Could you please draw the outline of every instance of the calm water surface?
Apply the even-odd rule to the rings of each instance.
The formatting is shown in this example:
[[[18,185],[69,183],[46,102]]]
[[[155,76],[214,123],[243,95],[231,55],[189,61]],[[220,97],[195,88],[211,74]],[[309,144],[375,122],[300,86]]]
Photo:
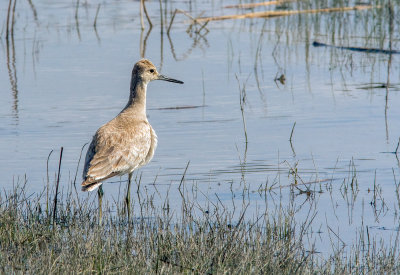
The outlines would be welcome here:
[[[155,27],[140,31],[139,1],[82,1],[75,21],[75,1],[44,1],[34,1],[36,16],[27,1],[17,3],[14,42],[5,43],[5,16],[2,16],[0,88],[0,171],[2,175],[2,188],[7,190],[26,176],[28,190],[33,193],[42,190],[46,183],[46,162],[50,151],[54,150],[49,162],[49,173],[52,180],[57,170],[60,146],[64,147],[61,182],[64,188],[73,182],[82,146],[90,141],[97,128],[115,116],[125,105],[128,98],[130,75],[133,64],[143,56],[152,60],[162,73],[184,81],[184,86],[155,81],[148,86],[148,117],[159,138],[159,144],[153,161],[140,171],[142,188],[149,192],[159,191],[160,199],[167,190],[173,207],[180,207],[180,196],[177,190],[187,163],[186,184],[202,190],[197,199],[200,204],[219,199],[229,208],[231,204],[241,202],[244,196],[251,201],[247,216],[252,217],[270,205],[293,202],[299,206],[299,222],[306,216],[312,201],[318,201],[313,232],[323,232],[310,237],[323,249],[330,228],[341,235],[341,239],[349,245],[355,237],[355,229],[363,223],[374,235],[388,239],[398,230],[396,186],[399,182],[399,163],[394,154],[400,135],[399,55],[359,52],[312,46],[313,41],[342,46],[400,49],[397,6],[392,22],[386,8],[353,12],[294,16],[270,19],[233,20],[210,23],[198,33],[200,25],[188,30],[190,23],[185,15],[177,14],[168,37],[166,30],[174,8],[185,10],[194,16],[201,14],[214,15],[250,12],[223,8],[229,1],[163,2],[163,32],[161,26],[159,1],[152,1],[146,4]],[[118,197],[119,178],[104,186],[107,198]],[[294,184],[293,170],[297,170],[297,182],[321,181],[316,184],[298,184],[298,188],[278,187]],[[260,193],[267,185],[277,188],[267,194],[267,203]],[[0,3],[0,14],[7,14],[7,2]],[[306,9],[307,5],[291,4],[288,9]],[[99,2],[101,6],[95,30],[93,24]],[[275,79],[282,75],[287,79],[284,84]],[[299,190],[311,189],[311,198]],[[346,189],[352,181],[355,192]],[[243,117],[246,125],[247,145],[244,132]],[[295,123],[291,144],[288,139]],[[79,184],[82,167],[81,162],[78,172]]]

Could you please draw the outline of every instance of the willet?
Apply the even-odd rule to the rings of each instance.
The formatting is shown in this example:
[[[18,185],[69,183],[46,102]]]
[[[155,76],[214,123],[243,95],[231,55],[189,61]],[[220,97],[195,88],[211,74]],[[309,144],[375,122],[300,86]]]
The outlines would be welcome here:
[[[101,217],[102,186],[103,181],[112,177],[128,174],[128,184],[126,200],[129,215],[130,186],[133,171],[147,164],[152,158],[157,145],[157,137],[155,132],[147,120],[146,111],[146,97],[147,85],[150,81],[157,80],[162,80],[182,84],[183,82],[175,79],[169,78],[158,73],[155,66],[148,60],[142,59],[135,64],[132,71],[130,87],[130,95],[128,103],[118,115],[113,119],[99,128],[94,136],[86,154],[82,186],[82,191],[92,191],[99,187],[98,193],[99,197],[99,208]]]

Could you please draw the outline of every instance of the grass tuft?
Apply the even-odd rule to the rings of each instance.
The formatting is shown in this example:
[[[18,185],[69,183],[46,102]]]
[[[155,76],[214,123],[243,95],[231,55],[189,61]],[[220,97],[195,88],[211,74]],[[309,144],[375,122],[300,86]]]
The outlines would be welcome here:
[[[166,274],[187,273],[212,274],[288,274],[343,273],[394,272],[400,268],[395,246],[387,246],[369,239],[369,233],[360,232],[360,237],[349,250],[337,249],[333,244],[331,256],[322,257],[312,250],[305,248],[304,241],[309,233],[314,216],[312,208],[301,224],[295,221],[295,208],[280,206],[262,213],[251,219],[245,218],[247,207],[246,203],[230,212],[224,207],[202,208],[193,198],[189,190],[184,190],[180,215],[164,206],[169,205],[168,193],[162,208],[155,205],[152,194],[142,200],[130,219],[123,212],[123,202],[115,202],[107,207],[103,213],[103,222],[99,226],[96,205],[93,197],[77,199],[72,187],[69,191],[59,193],[59,203],[57,207],[57,220],[53,224],[52,215],[54,209],[46,210],[47,200],[54,200],[55,190],[45,190],[38,194],[26,194],[25,185],[17,185],[10,191],[0,194],[0,263],[1,273],[97,273],[101,274],[110,273]]]

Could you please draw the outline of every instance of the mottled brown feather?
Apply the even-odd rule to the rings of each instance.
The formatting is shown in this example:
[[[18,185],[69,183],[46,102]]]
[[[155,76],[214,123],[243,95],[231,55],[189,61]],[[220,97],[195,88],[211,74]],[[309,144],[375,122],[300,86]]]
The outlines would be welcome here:
[[[155,145],[153,133],[150,124],[146,121],[137,121],[131,118],[128,122],[120,116],[117,117],[101,127],[96,133],[89,147],[85,162],[85,166],[83,174],[84,181],[82,186],[102,181],[116,175],[122,175],[130,172],[144,165],[150,160],[148,156],[150,152],[150,148]]]
[[[103,181],[114,176],[131,173],[136,169],[148,163],[152,158],[157,145],[157,136],[147,120],[146,111],[146,95],[147,85],[150,81],[159,79],[179,83],[184,83],[180,81],[166,78],[158,73],[154,65],[145,58],[136,63],[132,71],[130,94],[129,101],[123,110],[113,119],[98,129],[94,136],[86,154],[82,186],[82,191],[92,191],[101,185]]]

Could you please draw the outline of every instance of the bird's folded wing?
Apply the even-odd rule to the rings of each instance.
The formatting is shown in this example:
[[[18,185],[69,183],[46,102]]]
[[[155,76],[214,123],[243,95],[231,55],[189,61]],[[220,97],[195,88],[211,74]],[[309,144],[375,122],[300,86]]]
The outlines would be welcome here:
[[[144,122],[131,128],[128,132],[121,129],[100,128],[96,133],[90,145],[86,156],[83,177],[88,184],[106,179],[119,174],[127,173],[140,166],[148,154],[151,143],[151,137],[150,126]]]

